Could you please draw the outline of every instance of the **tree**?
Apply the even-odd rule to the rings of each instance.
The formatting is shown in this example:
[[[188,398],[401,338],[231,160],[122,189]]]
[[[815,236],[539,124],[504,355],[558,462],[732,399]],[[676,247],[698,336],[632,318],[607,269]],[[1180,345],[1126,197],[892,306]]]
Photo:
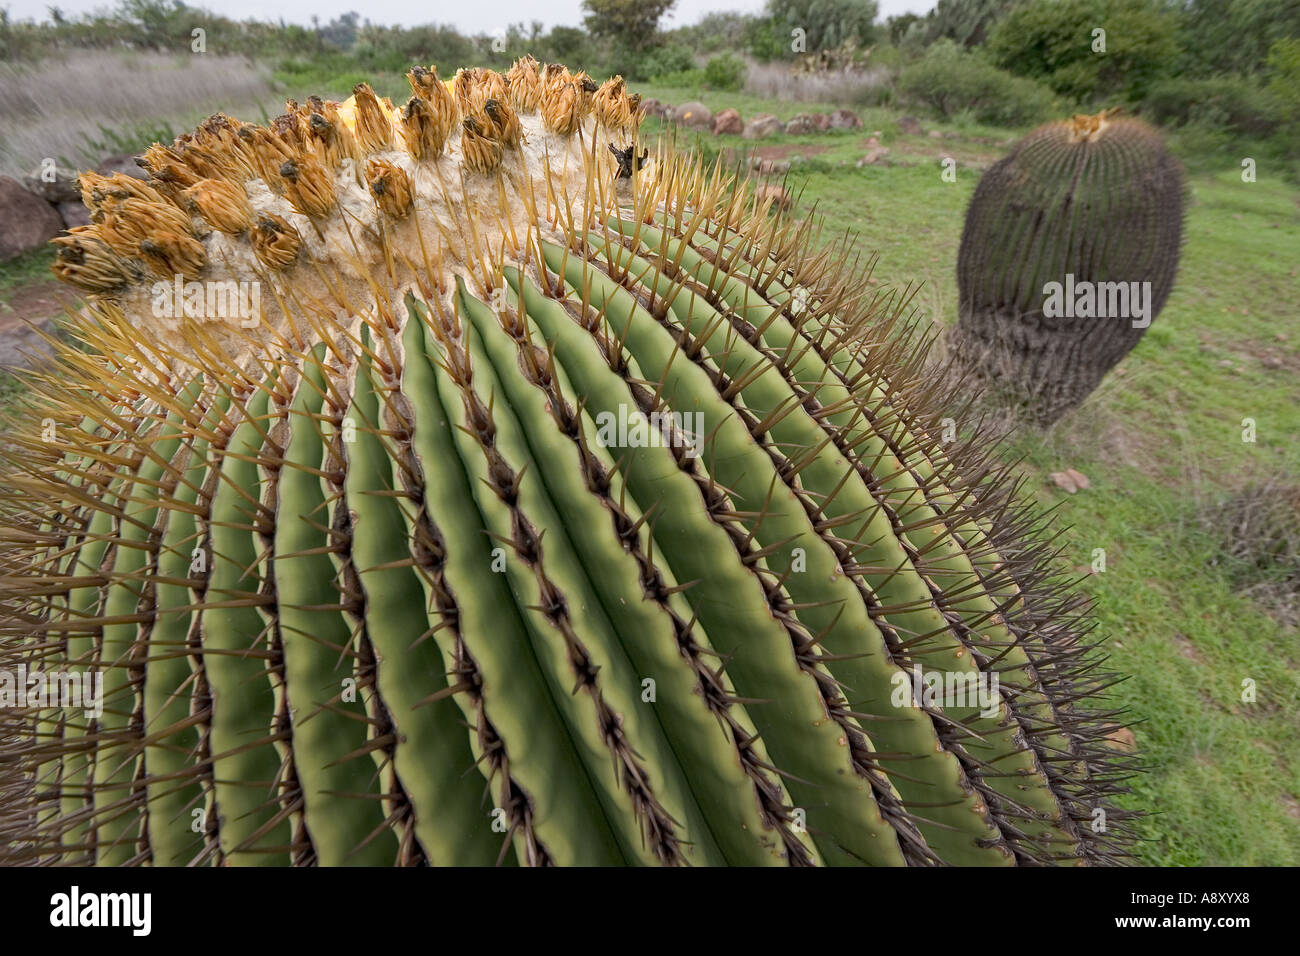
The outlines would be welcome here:
[[[900,45],[904,37],[913,24],[924,22],[924,18],[916,14],[908,12],[886,19],[885,28],[891,43],[896,46]]]
[[[995,22],[1021,0],[938,0],[936,7],[926,16],[927,38],[931,43],[945,37],[969,49],[982,45]]]
[[[1300,4],[1293,0],[1183,0],[1178,41],[1184,50],[1181,66],[1187,72],[1202,76],[1234,72],[1250,74],[1264,70],[1269,52],[1278,41],[1300,36]]]
[[[1052,3],[1031,3],[1016,7],[994,26],[986,48],[997,65],[1016,74],[1042,80],[1063,96],[1083,102],[1105,99],[1110,106],[1117,97],[1134,102],[1142,100],[1152,83],[1173,70],[1177,54],[1175,36],[1178,22],[1158,0],[1062,0]],[[1097,48],[1104,38],[1104,51]]]
[[[768,0],[767,12],[778,32],[783,33],[787,48],[792,38],[792,31],[799,29],[804,31],[805,51],[811,53],[834,50],[849,42],[864,47],[873,42],[876,35],[875,20],[878,9],[876,0]]]
[[[583,22],[591,35],[599,39],[609,40],[633,50],[642,50],[652,45],[657,35],[659,19],[674,6],[676,0],[583,0],[583,8],[588,12]]]

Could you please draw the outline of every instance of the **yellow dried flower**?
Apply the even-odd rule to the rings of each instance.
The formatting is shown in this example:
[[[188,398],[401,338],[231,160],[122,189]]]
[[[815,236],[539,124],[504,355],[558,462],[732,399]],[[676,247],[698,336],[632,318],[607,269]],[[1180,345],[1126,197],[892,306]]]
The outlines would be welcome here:
[[[102,294],[119,290],[140,277],[138,270],[117,256],[100,237],[98,226],[91,225],[75,227],[51,241],[57,247],[56,260],[50,267],[55,276],[87,292]]]
[[[155,232],[139,242],[139,250],[141,257],[154,275],[163,278],[170,278],[176,275],[192,278],[197,277],[207,262],[206,252],[202,244],[186,233],[171,231]]]
[[[516,113],[503,101],[491,97],[484,103],[484,113],[491,135],[502,142],[503,146],[509,149],[518,148],[523,135],[522,125]]]
[[[367,169],[367,183],[374,198],[381,211],[391,218],[400,219],[407,215],[412,205],[414,194],[413,184],[408,174],[401,168],[383,160],[370,160]]]
[[[501,141],[492,136],[483,122],[473,116],[468,116],[463,120],[461,143],[463,157],[462,162],[465,168],[473,172],[487,173],[499,168],[502,162],[504,150]]]
[[[185,198],[200,215],[217,230],[233,237],[244,233],[253,225],[253,212],[243,185],[224,180],[204,179],[184,191]]]
[[[314,158],[304,154],[296,160],[290,160],[281,165],[279,173],[285,183],[285,197],[297,211],[311,218],[324,218],[334,208],[337,198],[332,178],[325,168]]]
[[[283,217],[269,213],[264,213],[259,218],[250,235],[254,252],[259,260],[268,267],[279,270],[288,268],[296,259],[302,244],[302,240],[296,229]]]
[[[540,104],[542,92],[542,82],[537,61],[530,55],[517,60],[506,75],[509,103],[518,112],[535,112]]]
[[[353,88],[353,96],[355,133],[363,152],[372,153],[393,147],[393,126],[390,116],[391,104],[380,101],[368,83],[362,83]]]

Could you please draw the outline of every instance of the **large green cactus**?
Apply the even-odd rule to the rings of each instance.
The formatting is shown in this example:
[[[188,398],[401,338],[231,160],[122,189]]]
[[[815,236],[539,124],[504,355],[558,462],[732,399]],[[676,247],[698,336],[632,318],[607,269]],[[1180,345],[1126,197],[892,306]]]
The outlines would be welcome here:
[[[931,437],[947,406],[919,384],[925,354],[883,302],[865,299],[844,250],[814,252],[814,227],[776,219],[741,187],[669,152],[644,165],[636,147],[637,103],[621,87],[522,61],[507,75],[463,71],[447,86],[416,69],[413,100],[400,112],[361,87],[347,104],[308,101],[263,130],[217,116],[193,136],[146,153],[152,184],[87,179],[95,225],[64,239],[58,272],[96,296],[81,349],[66,348],[10,431],[3,520],[14,555],[4,581],[15,615],[5,632],[2,665],[104,678],[102,714],[40,699],[2,712],[4,859],[101,864],[984,864],[1108,862],[1124,856],[1131,837],[1111,797],[1123,789],[1126,762],[1103,745],[1113,718],[1081,703],[1105,684],[1080,635],[1080,600],[1053,583],[1043,553],[1024,539],[1030,519],[974,449]],[[197,301],[219,281],[260,281],[261,310],[168,319],[169,284],[191,278]]]
[[[1136,345],[1166,301],[1176,277],[1181,243],[1185,183],[1182,169],[1153,129],[1136,119],[1107,112],[1044,125],[1028,135],[983,175],[969,204],[958,259],[959,321],[947,340],[958,369],[970,373],[1039,424],[1049,424],[1090,395],[1108,371]]]

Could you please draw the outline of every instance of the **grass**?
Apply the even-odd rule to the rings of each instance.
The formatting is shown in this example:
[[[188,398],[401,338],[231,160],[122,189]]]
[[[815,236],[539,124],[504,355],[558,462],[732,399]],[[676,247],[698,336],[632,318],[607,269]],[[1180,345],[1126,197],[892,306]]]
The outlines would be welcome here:
[[[4,262],[0,262],[0,311],[4,310],[2,304],[8,302],[14,293],[22,287],[51,278],[50,267],[56,258],[54,246],[46,245]]]
[[[241,57],[220,56],[214,53],[192,54],[188,52],[177,56],[137,52],[79,51],[75,56],[46,58],[35,64],[0,63],[0,86],[6,93],[0,100],[0,174],[18,176],[39,166],[44,157],[74,169],[99,160],[105,150],[128,153],[149,145],[160,131],[178,132],[189,129],[218,108],[255,118],[262,107],[281,111],[268,70]]]
[[[1220,548],[1199,517],[1249,479],[1280,471],[1300,477],[1300,282],[1300,191],[1262,162],[1257,183],[1243,184],[1235,152],[1199,153],[1192,137],[1171,137],[1193,173],[1180,280],[1154,327],[1084,407],[1046,433],[1014,436],[1004,454],[1020,460],[1031,492],[1068,527],[1063,560],[1082,572],[1104,548],[1107,569],[1083,575],[1115,671],[1130,676],[1114,690],[1114,703],[1130,712],[1149,773],[1139,779],[1126,805],[1153,812],[1142,824],[1141,861],[1153,865],[1300,865],[1300,645],[1296,635],[1234,589]],[[880,254],[873,278],[908,294],[921,312],[943,326],[956,320],[955,260],[965,208],[981,169],[1006,150],[1018,133],[959,121],[940,125],[944,138],[902,135],[893,110],[861,109],[864,129],[748,142],[736,137],[685,136],[708,150],[780,147],[794,160],[786,182],[806,207],[817,206],[829,236],[854,231],[864,252]],[[360,76],[327,75],[329,67],[306,64],[276,75],[288,97],[317,93],[345,97]],[[830,109],[825,103],[770,101],[742,94],[704,93],[710,109],[737,108],[747,118],[764,111],[786,119],[797,113]],[[44,269],[38,255],[0,267],[0,295]],[[1047,475],[1068,466],[1088,474],[1092,487],[1071,497],[1049,485]],[[855,167],[865,139],[879,129],[891,166]],[[676,105],[701,96],[692,90],[650,86],[640,92]],[[402,96],[406,81],[398,74],[369,78],[381,94]],[[940,162],[949,155],[957,160],[957,182],[943,181]],[[1255,422],[1256,441],[1242,441],[1243,418]],[[1243,683],[1256,689],[1255,702],[1243,701]],[[1282,368],[1268,368],[1260,356],[1281,358]]]

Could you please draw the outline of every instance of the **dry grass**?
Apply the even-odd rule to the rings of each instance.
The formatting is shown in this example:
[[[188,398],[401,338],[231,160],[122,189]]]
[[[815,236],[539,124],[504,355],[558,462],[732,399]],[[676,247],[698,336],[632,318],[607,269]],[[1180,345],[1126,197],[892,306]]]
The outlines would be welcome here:
[[[270,70],[243,58],[203,54],[170,55],[81,51],[65,59],[48,58],[34,65],[0,62],[0,174],[15,176],[37,167],[46,156],[76,168],[98,160],[91,142],[118,139],[129,142],[136,131],[171,127],[175,131],[191,127],[216,109],[257,117],[259,105],[274,115],[283,109],[272,88]]]
[[[1231,495],[1222,504],[1203,513],[1203,521],[1220,541],[1233,582],[1245,593],[1257,599],[1280,620],[1293,626],[1300,624],[1300,488],[1287,475],[1279,473],[1247,485]]]
[[[882,68],[853,72],[795,73],[782,64],[751,64],[743,91],[752,96],[781,101],[810,102],[824,102],[840,104],[878,105],[890,89],[889,72]]]

